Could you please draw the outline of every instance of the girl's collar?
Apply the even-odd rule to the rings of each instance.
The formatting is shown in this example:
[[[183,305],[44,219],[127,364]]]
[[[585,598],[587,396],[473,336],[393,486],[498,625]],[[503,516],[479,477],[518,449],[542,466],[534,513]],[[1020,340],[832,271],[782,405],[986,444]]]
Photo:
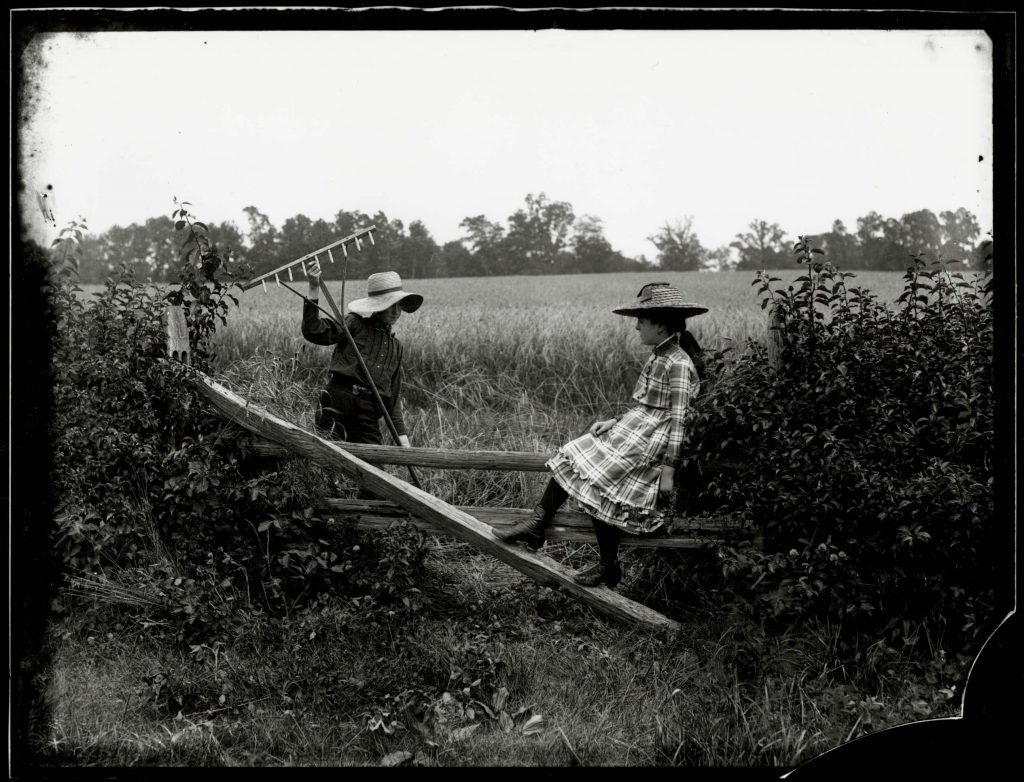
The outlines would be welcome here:
[[[660,343],[653,348],[652,352],[657,353],[664,352],[668,345],[672,345],[677,344],[676,335],[672,334]]]

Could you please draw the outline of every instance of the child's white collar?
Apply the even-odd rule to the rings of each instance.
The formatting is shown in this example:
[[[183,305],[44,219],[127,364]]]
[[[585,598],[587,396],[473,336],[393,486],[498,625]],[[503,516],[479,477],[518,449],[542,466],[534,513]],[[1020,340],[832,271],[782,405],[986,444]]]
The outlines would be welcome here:
[[[668,337],[660,343],[653,348],[653,352],[657,352],[667,345],[667,344],[675,342],[675,335],[673,334]]]

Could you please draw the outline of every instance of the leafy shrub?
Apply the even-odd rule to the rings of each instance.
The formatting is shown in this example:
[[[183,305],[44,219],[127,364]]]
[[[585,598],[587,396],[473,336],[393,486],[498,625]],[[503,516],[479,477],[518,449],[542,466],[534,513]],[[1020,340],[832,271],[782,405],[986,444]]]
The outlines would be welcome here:
[[[854,274],[839,272],[801,238],[795,249],[807,272],[786,289],[772,287],[780,280],[761,271],[755,279],[765,308],[772,312],[780,351],[752,342],[730,371],[710,385],[695,407],[691,448],[684,467],[699,487],[695,504],[717,508],[756,525],[763,533],[765,549],[730,544],[719,551],[719,565],[735,600],[762,616],[788,620],[815,615],[842,619],[849,632],[872,635],[890,644],[913,645],[920,638],[942,639],[956,649],[974,647],[1004,605],[996,590],[1002,586],[997,564],[1005,559],[993,507],[993,330],[990,277],[966,279],[940,263],[926,264],[916,257],[904,276],[904,291],[893,307],[882,304],[868,291],[849,284]],[[714,472],[703,467],[723,462],[733,469]]]
[[[129,268],[121,268],[90,301],[82,300],[69,247],[77,235],[72,231],[58,240],[57,269],[51,292],[58,315],[58,334],[55,346],[54,489],[61,505],[55,546],[69,572],[99,574],[141,568],[149,574],[147,587],[160,595],[152,615],[141,620],[156,633],[169,631],[193,646],[226,634],[250,611],[286,612],[328,601],[332,592],[368,598],[371,605],[417,610],[423,601],[415,587],[416,570],[423,553],[423,539],[411,526],[368,541],[357,532],[317,517],[310,508],[327,485],[324,474],[301,463],[266,463],[238,445],[236,433],[204,403],[193,387],[191,368],[166,357],[165,310],[169,304],[180,306],[188,313],[191,365],[205,371],[214,357],[210,347],[218,325],[227,322],[236,273],[221,260],[202,223],[194,220],[183,202],[174,213],[184,237],[179,285],[163,290],[138,282]]]

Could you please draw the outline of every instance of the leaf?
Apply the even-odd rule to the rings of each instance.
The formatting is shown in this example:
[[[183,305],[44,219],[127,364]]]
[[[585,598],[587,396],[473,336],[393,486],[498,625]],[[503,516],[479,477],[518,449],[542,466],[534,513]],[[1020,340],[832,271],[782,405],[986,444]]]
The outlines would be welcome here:
[[[451,739],[456,742],[465,740],[470,737],[480,728],[481,724],[476,722],[475,724],[463,727],[456,730],[451,734]]]
[[[495,711],[503,711],[509,694],[507,688],[501,686],[492,696],[492,705]]]
[[[175,230],[181,230],[185,227],[186,223],[184,220],[178,220],[175,224]]]
[[[522,733],[524,736],[533,735],[542,732],[544,728],[544,717],[541,715],[532,715],[522,727]]]
[[[498,720],[499,725],[502,731],[506,733],[511,732],[514,727],[514,722],[506,711],[502,711],[499,715]]]
[[[383,767],[395,767],[406,763],[411,760],[414,756],[413,752],[403,751],[397,751],[388,754],[381,759],[380,764]]]

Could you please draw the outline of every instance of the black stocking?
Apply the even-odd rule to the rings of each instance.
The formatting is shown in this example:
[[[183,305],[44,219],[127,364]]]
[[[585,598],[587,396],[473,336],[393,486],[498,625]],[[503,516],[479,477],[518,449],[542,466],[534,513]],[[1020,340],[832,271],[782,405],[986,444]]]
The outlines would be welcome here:
[[[617,559],[617,555],[621,534],[619,528],[592,518],[592,522],[600,553],[601,560],[607,563],[613,562]]]
[[[550,478],[539,504],[543,512],[545,518],[549,520],[567,499],[568,495],[564,488],[552,478]]]

